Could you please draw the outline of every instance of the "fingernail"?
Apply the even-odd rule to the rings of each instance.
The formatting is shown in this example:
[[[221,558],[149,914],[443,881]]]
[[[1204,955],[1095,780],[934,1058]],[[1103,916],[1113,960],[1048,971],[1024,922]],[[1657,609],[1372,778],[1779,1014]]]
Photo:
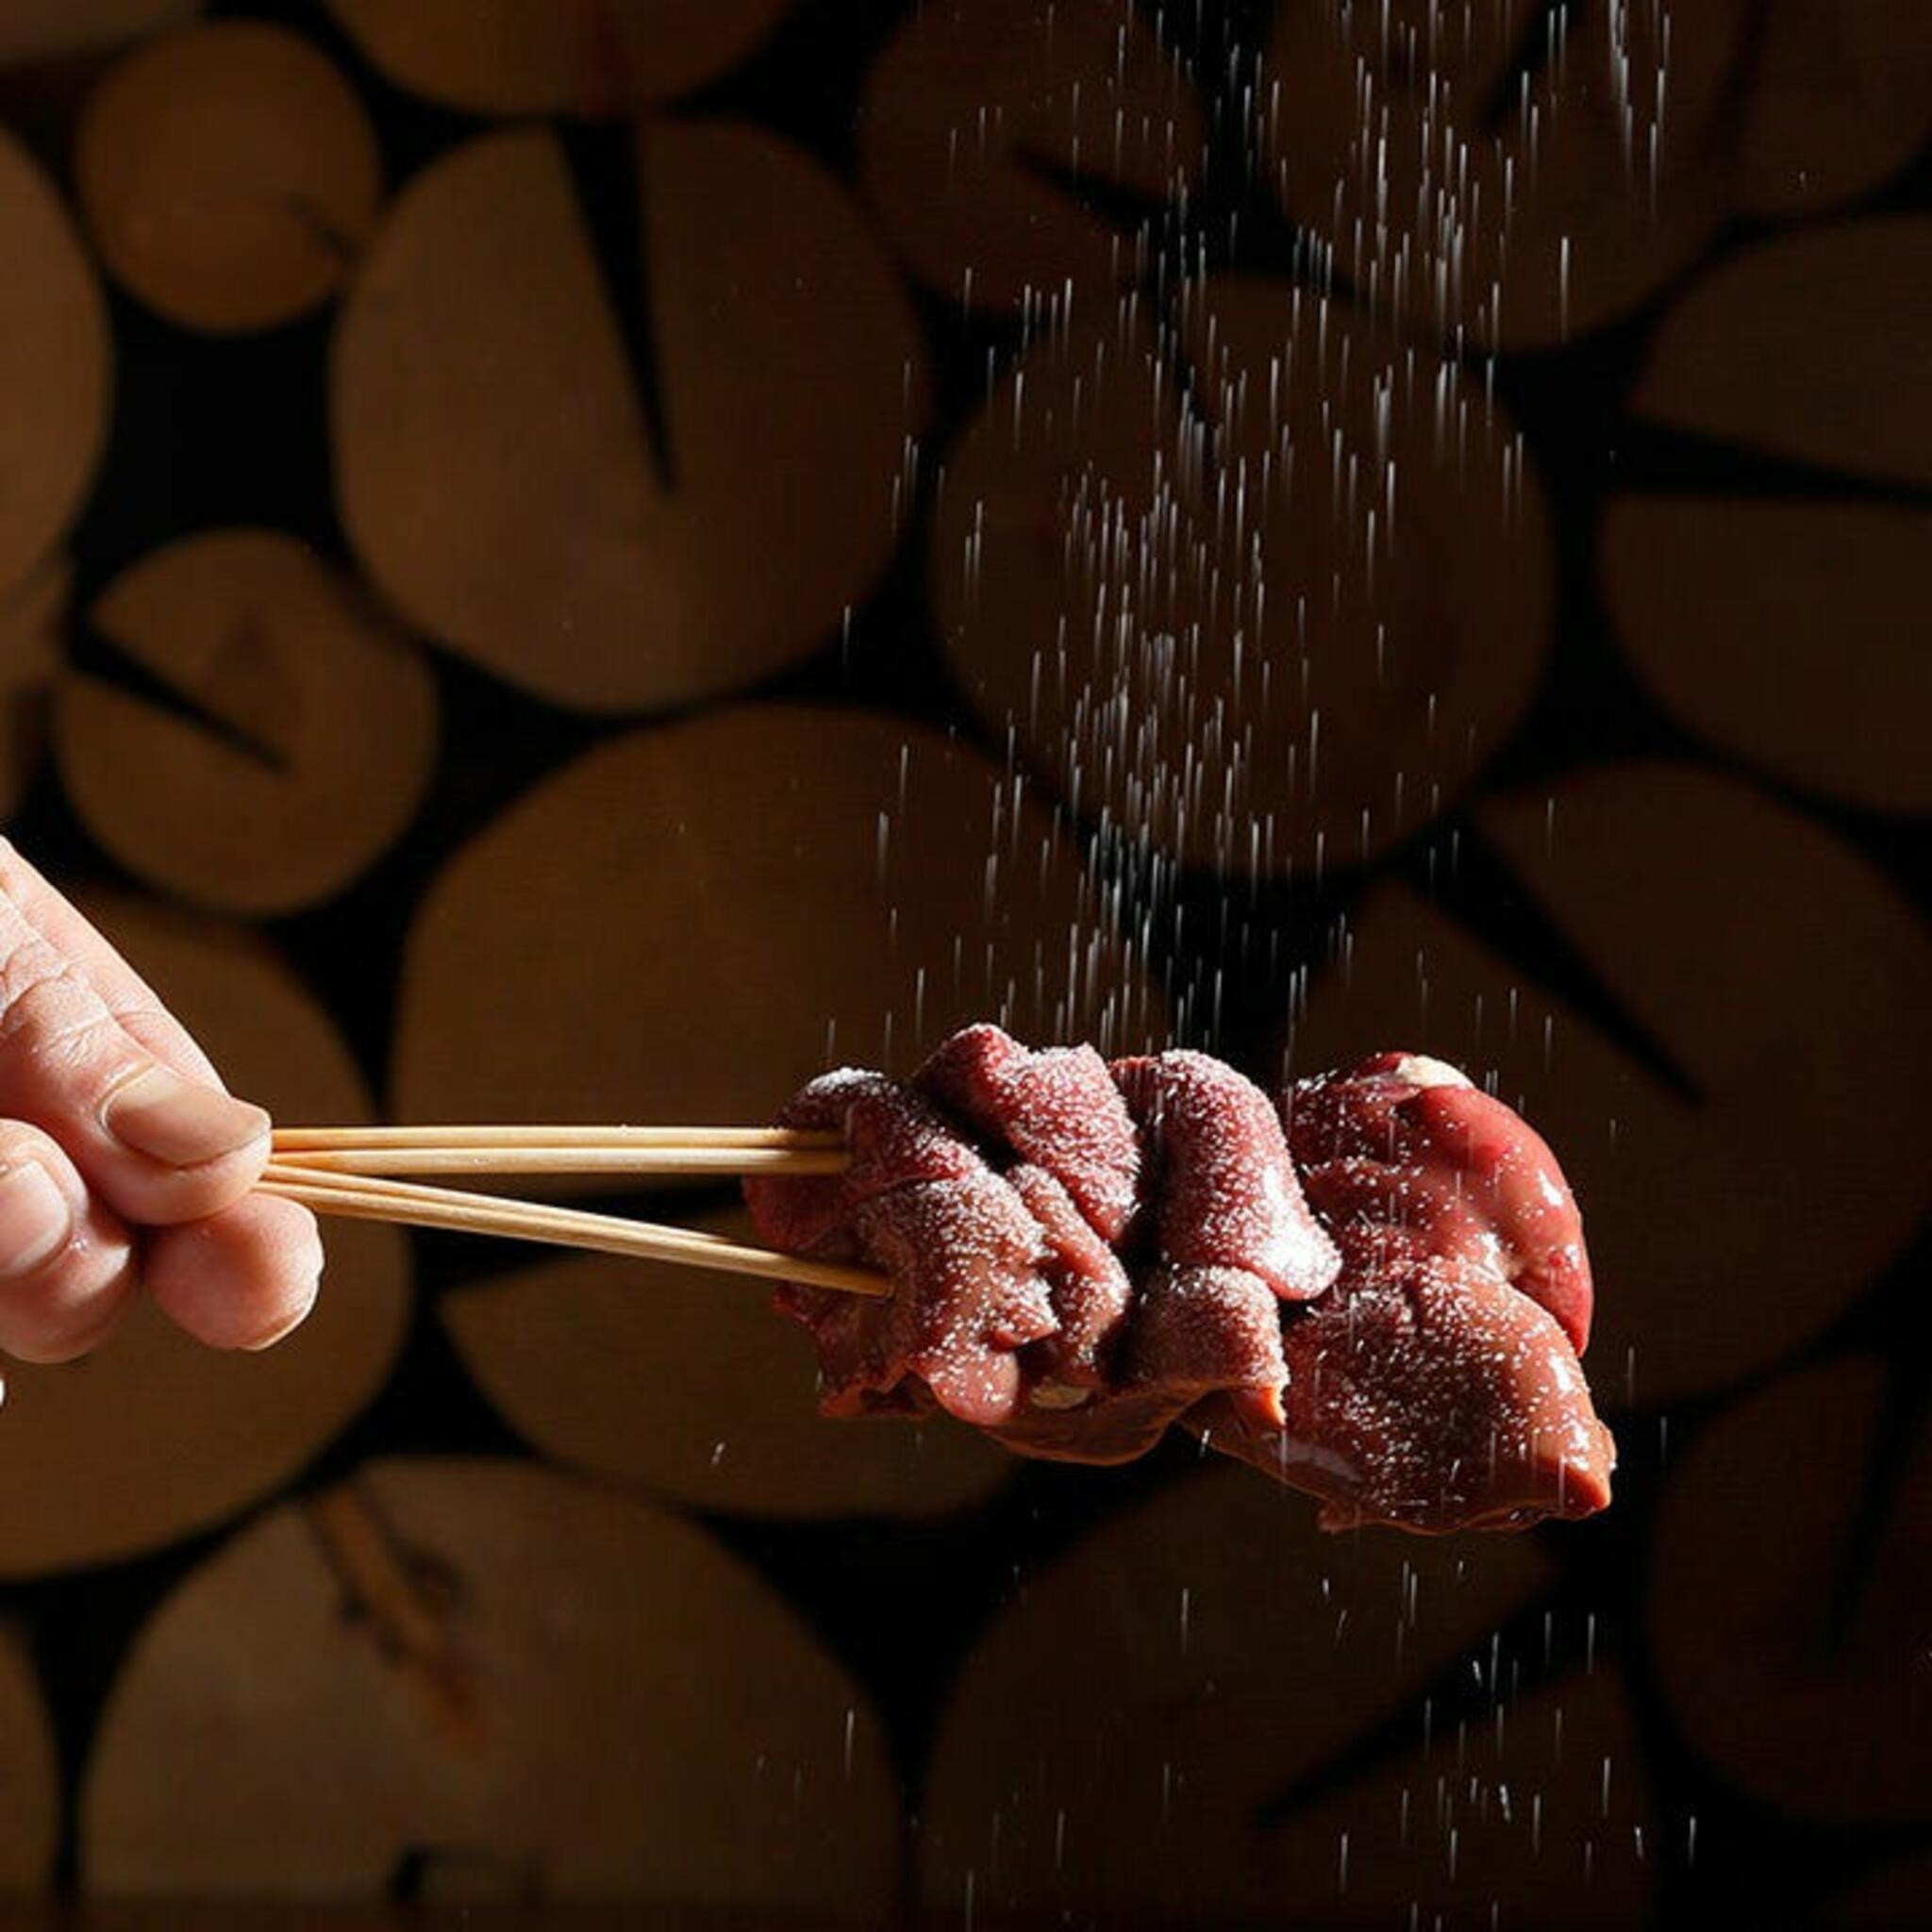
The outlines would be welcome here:
[[[269,1116],[260,1108],[154,1064],[114,1089],[104,1103],[101,1119],[111,1135],[127,1149],[165,1164],[182,1168],[201,1165],[236,1152],[269,1131]]]
[[[44,1167],[30,1159],[8,1168],[0,1176],[0,1279],[14,1279],[26,1274],[52,1258],[70,1240],[74,1224],[67,1201]]]

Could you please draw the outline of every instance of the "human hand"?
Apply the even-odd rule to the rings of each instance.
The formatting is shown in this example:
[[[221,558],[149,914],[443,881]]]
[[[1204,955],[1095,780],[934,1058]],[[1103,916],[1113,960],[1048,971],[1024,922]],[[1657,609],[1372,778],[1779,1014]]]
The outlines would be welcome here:
[[[251,1192],[270,1154],[270,1118],[262,1108],[227,1095],[205,1053],[107,941],[5,840],[0,840],[0,1349],[25,1362],[73,1359],[103,1341],[138,1293],[144,1291],[187,1332],[218,1348],[263,1348],[293,1329],[313,1305],[324,1258],[314,1217],[296,1204]]]

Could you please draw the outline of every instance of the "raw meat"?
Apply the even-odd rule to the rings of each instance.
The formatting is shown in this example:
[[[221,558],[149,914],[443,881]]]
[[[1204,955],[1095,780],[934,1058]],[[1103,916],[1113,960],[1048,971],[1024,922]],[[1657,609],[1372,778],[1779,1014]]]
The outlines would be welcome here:
[[[1299,1083],[1284,1099],[1290,1142],[1308,1198],[1343,1258],[1339,1281],[1284,1337],[1289,1376],[1284,1423],[1272,1429],[1229,1405],[1210,1403],[1188,1419],[1223,1447],[1323,1497],[1325,1526],[1382,1522],[1418,1529],[1508,1527],[1544,1516],[1585,1516],[1606,1506],[1615,1447],[1592,1408],[1577,1353],[1587,1341],[1592,1291],[1579,1213],[1550,1149],[1520,1118],[1453,1068],[1421,1056],[1383,1054],[1348,1072]]]
[[[906,1086],[851,1069],[816,1079],[779,1116],[782,1124],[841,1130],[854,1158],[841,1176],[748,1181],[745,1194],[762,1237],[787,1251],[869,1261],[893,1277],[895,1295],[880,1301],[787,1285],[778,1304],[812,1332],[827,1414],[944,1412],[982,1426],[1020,1454],[1093,1463],[1131,1460],[1180,1422],[1208,1442],[1321,1498],[1326,1528],[1380,1523],[1418,1531],[1515,1526],[1546,1516],[1583,1516],[1606,1505],[1614,1446],[1593,1410],[1576,1355],[1587,1337],[1592,1290],[1574,1202],[1548,1148],[1518,1117],[1441,1062],[1394,1054],[1292,1089],[1281,1111],[1230,1066],[1187,1051],[1105,1064],[1089,1047],[1031,1052],[995,1027],[977,1025],[949,1039]]]

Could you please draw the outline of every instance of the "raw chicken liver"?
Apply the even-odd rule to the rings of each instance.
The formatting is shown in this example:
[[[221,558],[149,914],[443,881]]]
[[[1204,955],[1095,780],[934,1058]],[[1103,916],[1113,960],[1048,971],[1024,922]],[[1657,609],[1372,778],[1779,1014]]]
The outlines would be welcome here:
[[[1576,1205],[1547,1145],[1511,1111],[1441,1061],[1389,1053],[1343,1074],[1300,1083],[1285,1099],[1290,1141],[1309,1200],[1343,1257],[1340,1280],[1284,1337],[1290,1377],[1282,1428],[1256,1428],[1252,1417],[1211,1406],[1189,1420],[1222,1434],[1218,1444],[1322,1496],[1326,1526],[1382,1522],[1422,1530],[1511,1526],[1544,1516],[1587,1516],[1607,1504],[1614,1444],[1594,1413],[1577,1354],[1588,1335],[1592,1291]]]
[[[1322,1498],[1324,1527],[1377,1523],[1421,1531],[1503,1526],[1604,1507],[1612,1453],[1575,1359],[1588,1329],[1591,1290],[1575,1206],[1548,1148],[1513,1114],[1441,1063],[1393,1054],[1292,1090],[1281,1117],[1258,1088],[1208,1056],[1180,1052],[1106,1064],[1088,1047],[1030,1052],[994,1026],[974,1026],[947,1041],[907,1086],[849,1069],[813,1081],[779,1116],[782,1124],[842,1130],[854,1158],[841,1176],[748,1181],[745,1194],[762,1237],[788,1251],[868,1260],[892,1276],[896,1292],[884,1302],[788,1286],[778,1304],[812,1331],[827,1414],[942,1411],[984,1427],[1024,1455],[1111,1463],[1143,1454],[1177,1420],[1220,1448]]]

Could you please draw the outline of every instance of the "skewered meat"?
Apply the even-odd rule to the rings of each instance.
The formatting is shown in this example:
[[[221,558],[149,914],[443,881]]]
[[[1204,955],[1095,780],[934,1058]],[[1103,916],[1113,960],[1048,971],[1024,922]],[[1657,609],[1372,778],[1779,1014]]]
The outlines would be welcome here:
[[[1505,1527],[1545,1515],[1586,1515],[1607,1503],[1612,1444],[1591,1408],[1577,1353],[1588,1341],[1592,1289],[1576,1205],[1549,1148],[1520,1118],[1453,1068],[1422,1057],[1388,1053],[1347,1073],[1300,1083],[1286,1098],[1290,1140],[1307,1195],[1343,1257],[1337,1288],[1285,1334],[1286,1419],[1275,1428],[1221,1404],[1188,1418],[1226,1449],[1321,1496],[1327,1527],[1385,1521],[1421,1528]]]
[[[1584,1516],[1606,1504],[1613,1444],[1594,1414],[1575,1354],[1587,1338],[1591,1289],[1575,1204],[1547,1146],[1514,1114],[1441,1063],[1392,1054],[1291,1090],[1283,1111],[1229,1066],[1187,1051],[1106,1063],[1088,1047],[1031,1053],[993,1026],[955,1034],[906,1085],[849,1069],[815,1079],[780,1113],[781,1125],[841,1130],[853,1158],[841,1175],[747,1181],[746,1197],[762,1237],[784,1251],[870,1262],[893,1276],[895,1294],[879,1302],[788,1285],[778,1304],[812,1332],[828,1415],[951,1413],[1026,1455],[1094,1463],[1131,1460],[1174,1424],[1322,1499],[1324,1527],[1383,1523],[1417,1530],[1512,1526],[1545,1515]]]

